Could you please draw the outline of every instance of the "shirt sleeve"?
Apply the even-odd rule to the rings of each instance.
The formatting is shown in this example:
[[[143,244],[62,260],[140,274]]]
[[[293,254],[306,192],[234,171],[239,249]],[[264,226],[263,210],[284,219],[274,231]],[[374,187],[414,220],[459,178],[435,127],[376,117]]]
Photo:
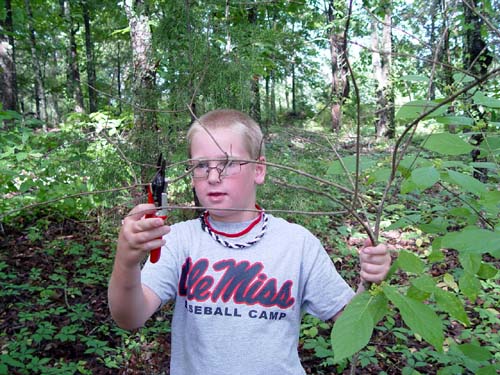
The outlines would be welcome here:
[[[306,269],[303,270],[306,274],[302,302],[302,310],[322,320],[327,320],[333,317],[344,308],[355,295],[354,291],[340,275],[337,271],[332,261],[321,244],[318,239],[314,238],[311,244],[306,251],[310,254],[307,257],[308,261],[304,262]]]
[[[162,237],[166,240],[167,244],[161,248],[161,255],[159,260],[154,264],[150,262],[149,257],[142,269],[141,274],[141,283],[151,289],[161,300],[163,305],[176,297],[179,277],[179,271],[181,268],[179,264],[178,246],[176,225],[173,225],[170,233]]]

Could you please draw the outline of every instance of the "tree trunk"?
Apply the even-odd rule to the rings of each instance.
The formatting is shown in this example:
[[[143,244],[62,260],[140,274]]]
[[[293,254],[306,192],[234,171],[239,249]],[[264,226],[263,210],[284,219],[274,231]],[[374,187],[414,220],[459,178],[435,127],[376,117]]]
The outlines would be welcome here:
[[[59,105],[59,99],[54,91],[55,90],[51,90],[50,95],[51,103],[54,110],[53,124],[59,124],[62,116],[61,111]],[[52,77],[57,77],[57,69],[59,60],[58,55],[60,51],[54,50],[52,54],[52,64],[50,64],[49,71]]]
[[[190,120],[191,118],[190,124],[192,124],[198,117],[196,104],[195,93],[196,88],[194,87],[193,80],[193,72],[195,71],[193,61],[193,47],[192,36],[191,13],[191,5],[190,0],[185,0],[186,12],[187,15],[186,20],[186,28],[188,39],[188,53],[189,73],[188,88],[189,100]],[[226,10],[228,13],[228,2],[226,5]]]
[[[372,24],[372,62],[377,84],[376,94],[377,98],[375,126],[376,139],[383,137],[394,138],[395,134],[394,113],[394,96],[392,82],[390,76],[391,71],[392,29],[391,2],[387,1],[384,5],[384,19],[382,27],[382,40],[380,41],[378,33],[378,21],[374,20]]]
[[[257,122],[260,123],[261,121],[260,95],[259,75],[254,75],[252,80],[251,83],[251,88],[252,96],[250,112],[251,117]]]
[[[25,0],[25,5],[28,19],[28,23],[30,40],[31,54],[34,72],[35,79],[34,92],[36,113],[36,117],[41,120],[44,121],[46,120],[46,115],[45,110],[46,106],[45,102],[46,102],[41,65],[38,57],[35,32],[33,22],[33,17],[31,8],[29,0]],[[44,122],[44,131],[46,130],[46,126]]]
[[[125,9],[129,22],[132,49],[133,71],[132,82],[134,113],[134,127],[131,138],[138,155],[138,162],[149,163],[156,159],[159,151],[159,128],[157,119],[158,99],[156,88],[156,66],[153,60],[153,44],[152,35],[149,24],[149,16],[146,2],[142,0],[125,0]],[[140,173],[142,182],[146,182],[150,178],[147,167],[143,166]],[[168,144],[168,140],[163,141]]]
[[[483,22],[481,18],[472,8],[477,8],[478,4],[481,0],[471,0],[466,3],[464,0],[464,13],[465,23],[468,27],[466,29],[464,41],[464,62],[465,68],[475,75],[481,76],[487,73],[489,67],[493,61],[493,57],[483,36]],[[470,141],[473,145],[478,147],[471,151],[472,162],[482,162],[488,160],[481,153],[479,147],[484,139],[483,133],[487,130],[488,124],[483,112],[477,109],[474,104],[473,108],[476,115],[476,123],[480,123],[485,122],[485,127],[474,129],[475,133],[471,136]],[[473,171],[473,177],[483,182],[488,180],[487,169],[478,168]]]
[[[295,115],[297,113],[296,96],[296,81],[295,68],[295,64],[293,61],[291,65],[292,73],[292,88],[291,92],[292,98],[292,113]]]
[[[87,81],[88,85],[89,105],[89,113],[92,113],[98,111],[98,106],[96,86],[96,77],[94,56],[93,47],[89,9],[87,0],[82,0],[81,4],[82,6],[83,15],[85,31],[86,60],[87,70]]]
[[[340,12],[335,7],[334,0],[330,0],[328,4],[327,19],[329,27],[329,37],[332,78],[332,85],[331,89],[332,97],[331,111],[332,121],[332,131],[339,132],[342,126],[342,107],[346,99],[349,95],[349,84],[348,77],[349,73],[346,59],[347,57],[347,46],[343,30],[339,27],[334,27],[334,22],[339,22],[339,17],[335,15]]]
[[[125,8],[129,22],[133,57],[133,84],[134,106],[134,122],[138,132],[142,130],[158,130],[157,113],[158,104],[156,90],[156,67],[153,61],[153,57],[152,34],[149,25],[149,15],[147,11],[146,3],[142,0],[125,0]]]
[[[5,21],[1,22],[3,32],[0,33],[0,67],[2,71],[0,78],[0,84],[2,88],[2,99],[3,110],[7,110],[18,111],[17,85],[17,81],[15,57],[15,41],[13,36],[14,29],[13,24],[11,0],[5,0]]]
[[[75,35],[79,28],[78,24],[74,25],[71,13],[70,2],[65,0],[61,1],[62,11],[69,33],[69,44],[67,52],[67,84],[68,96],[73,98],[74,102],[74,111],[78,113],[84,113],[85,109],[83,94],[82,92],[78,60],[78,53]]]

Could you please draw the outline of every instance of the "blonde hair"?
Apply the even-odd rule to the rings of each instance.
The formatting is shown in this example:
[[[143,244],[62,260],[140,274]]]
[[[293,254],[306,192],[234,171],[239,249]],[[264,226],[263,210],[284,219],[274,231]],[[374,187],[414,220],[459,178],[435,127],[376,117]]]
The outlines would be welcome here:
[[[196,120],[190,127],[187,133],[188,147],[188,154],[191,159],[191,148],[192,140],[195,134],[200,131],[206,132],[207,130],[230,129],[234,130],[240,134],[243,138],[244,144],[251,158],[255,160],[264,155],[264,148],[263,135],[260,126],[249,116],[239,111],[230,109],[219,109],[207,113]]]

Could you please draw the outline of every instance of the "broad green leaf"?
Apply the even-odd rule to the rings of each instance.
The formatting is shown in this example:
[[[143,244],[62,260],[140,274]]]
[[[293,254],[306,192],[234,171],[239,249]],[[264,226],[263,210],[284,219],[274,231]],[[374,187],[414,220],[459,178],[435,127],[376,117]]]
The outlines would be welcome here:
[[[444,133],[435,133],[437,134],[432,134],[421,144],[425,149],[446,155],[460,155],[469,153],[473,148],[472,146],[463,140],[456,134]]]
[[[482,263],[477,273],[478,276],[483,279],[491,279],[495,277],[497,275],[498,271],[495,267],[491,265],[486,263]]]
[[[403,120],[411,120],[415,119],[424,113],[426,113],[437,106],[439,103],[435,101],[415,100],[404,104],[398,111],[396,114],[396,119]],[[443,105],[425,117],[430,118],[444,115],[447,111],[448,105]]]
[[[335,323],[331,333],[331,341],[334,354],[334,360],[337,362],[343,359],[351,356],[367,345],[371,337],[374,327],[377,322],[374,315],[379,315],[380,310],[386,309],[387,301],[382,293],[373,297],[369,292],[364,292],[354,297],[348,305],[342,314]]]
[[[442,321],[430,306],[402,295],[393,287],[388,285],[384,285],[383,288],[385,294],[389,300],[393,302],[400,312],[404,322],[414,333],[419,335],[426,341],[435,347],[437,351],[441,352],[444,340],[443,325]]]
[[[475,302],[476,299],[481,289],[481,285],[478,279],[472,274],[468,272],[464,272],[459,280],[459,285],[462,292],[471,302]]]
[[[465,311],[462,301],[455,295],[449,292],[436,287],[434,291],[434,294],[438,307],[449,314],[452,317],[463,323],[466,326],[470,325],[470,322]]]
[[[462,73],[454,73],[453,76],[453,80],[454,82],[458,82],[469,83],[474,81],[475,79],[475,78],[469,75]]]
[[[328,169],[327,174],[332,175],[342,175],[346,173],[345,167],[349,173],[354,173],[356,169],[356,156],[349,156],[342,159],[342,164],[339,160],[335,160]],[[375,161],[371,159],[365,157],[361,157],[360,160],[360,166],[359,164],[360,172],[367,169],[375,164]]]
[[[493,357],[489,350],[483,347],[474,344],[468,343],[464,344],[458,345],[459,350],[465,355],[469,358],[478,361],[489,361]]]
[[[475,373],[475,375],[498,375],[497,367],[493,365],[488,365],[478,369]]]
[[[482,92],[479,91],[474,94],[473,99],[475,103],[475,104],[480,105],[491,108],[500,108],[500,100],[498,99],[489,97]]]
[[[471,176],[460,173],[452,170],[448,170],[448,174],[450,178],[453,182],[461,187],[465,190],[478,196],[479,196],[487,191],[486,185]]]
[[[434,219],[429,223],[427,224],[419,224],[418,227],[423,231],[427,233],[443,233],[447,232],[447,229],[449,225],[449,221],[441,217],[439,217]]]
[[[482,168],[487,169],[496,170],[499,168],[497,164],[490,162],[474,162],[470,163],[470,165],[475,168]]]
[[[423,291],[421,289],[414,287],[416,286],[411,285],[408,289],[406,294],[409,298],[422,302],[429,299],[431,295],[431,293]]]
[[[400,252],[397,260],[398,264],[404,271],[413,273],[418,274],[422,273],[424,270],[424,263],[419,257],[412,253],[404,250]]]
[[[426,275],[422,275],[422,276],[416,278],[412,280],[411,279],[411,284],[417,288],[421,290],[429,293],[433,293],[435,291],[436,287],[436,281],[430,276]]]
[[[468,117],[460,116],[443,116],[441,117],[436,117],[435,120],[440,123],[446,125],[471,126],[472,126],[474,122],[472,118]]]
[[[473,253],[460,253],[459,255],[459,259],[462,266],[464,270],[473,274],[475,274],[479,271],[481,264],[482,260],[481,259],[481,254]]]
[[[416,185],[412,179],[406,179],[402,182],[400,190],[402,194],[407,194],[414,191],[419,189],[418,185]]]
[[[484,193],[479,201],[483,208],[485,210],[489,213],[493,215],[497,215],[499,213],[500,209],[500,191],[496,190],[491,190],[493,191],[488,191]]]
[[[500,255],[500,232],[495,232],[475,227],[466,227],[465,229],[459,232],[452,232],[445,235],[442,239],[441,246],[444,248],[450,248],[458,250],[460,252],[468,252],[481,254],[487,252],[495,256]]]
[[[421,167],[423,168],[418,168],[412,171],[411,177],[414,183],[422,190],[426,189],[433,186],[440,179],[440,175],[438,171],[433,167]]]
[[[388,181],[391,174],[391,169],[389,168],[378,168],[375,170],[370,172],[369,183],[378,182],[386,182]]]

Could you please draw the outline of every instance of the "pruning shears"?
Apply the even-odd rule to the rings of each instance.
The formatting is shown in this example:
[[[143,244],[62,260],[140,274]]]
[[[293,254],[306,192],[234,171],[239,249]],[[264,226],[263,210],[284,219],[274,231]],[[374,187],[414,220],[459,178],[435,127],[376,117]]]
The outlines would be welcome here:
[[[167,183],[165,179],[165,174],[166,162],[161,153],[160,154],[157,163],[157,171],[151,182],[146,187],[148,203],[152,203],[159,208],[154,214],[147,214],[145,218],[153,218],[155,217],[162,218],[164,221],[167,217]],[[157,248],[150,251],[150,261],[155,264],[160,258],[161,252],[161,248]]]

